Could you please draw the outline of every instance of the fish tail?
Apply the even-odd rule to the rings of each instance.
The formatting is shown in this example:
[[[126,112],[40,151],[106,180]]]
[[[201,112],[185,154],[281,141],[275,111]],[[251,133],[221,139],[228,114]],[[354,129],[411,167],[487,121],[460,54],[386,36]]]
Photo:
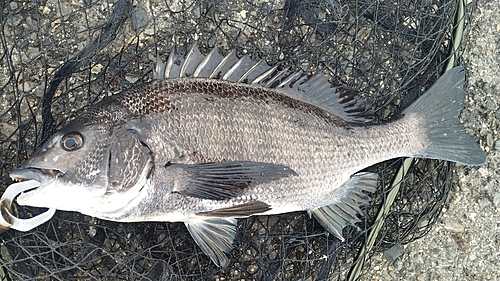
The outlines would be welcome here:
[[[404,111],[403,115],[415,114],[424,118],[426,136],[430,143],[424,150],[412,156],[425,158],[440,159],[473,166],[485,163],[485,154],[473,138],[466,132],[464,127],[458,117],[463,105],[465,94],[463,87],[465,79],[465,70],[461,67],[456,67],[444,73],[432,87],[427,92]]]

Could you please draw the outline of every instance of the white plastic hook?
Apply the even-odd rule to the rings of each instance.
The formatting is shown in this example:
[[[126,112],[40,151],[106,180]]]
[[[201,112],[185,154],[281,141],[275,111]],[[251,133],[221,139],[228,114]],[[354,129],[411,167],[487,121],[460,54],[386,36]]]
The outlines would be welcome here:
[[[0,207],[2,210],[0,217],[0,227],[7,229],[11,228],[16,230],[23,231],[28,231],[46,222],[52,218],[56,212],[56,208],[51,208],[45,212],[34,217],[28,219],[24,219],[18,218],[11,214],[9,210],[11,207],[13,199],[18,195],[23,192],[40,186],[39,182],[34,180],[22,181],[24,182],[15,183],[9,186],[2,196],[0,200]]]

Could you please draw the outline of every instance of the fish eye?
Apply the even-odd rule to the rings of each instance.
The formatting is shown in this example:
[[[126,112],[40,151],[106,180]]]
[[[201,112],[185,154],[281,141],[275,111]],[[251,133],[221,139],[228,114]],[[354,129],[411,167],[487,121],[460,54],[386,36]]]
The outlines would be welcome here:
[[[69,151],[73,151],[78,149],[82,146],[83,142],[83,138],[80,133],[76,133],[72,132],[74,133],[69,133],[63,136],[61,140],[61,145],[64,150]]]

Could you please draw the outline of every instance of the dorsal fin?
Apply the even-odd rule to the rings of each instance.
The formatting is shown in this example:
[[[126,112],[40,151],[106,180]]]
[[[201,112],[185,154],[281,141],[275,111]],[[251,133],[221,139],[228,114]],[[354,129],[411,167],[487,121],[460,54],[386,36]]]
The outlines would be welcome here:
[[[192,77],[194,72],[196,71],[200,63],[204,60],[205,56],[200,52],[197,46],[197,44],[194,44],[191,48],[190,50],[185,57],[180,69],[179,77]]]
[[[209,77],[222,60],[223,56],[219,54],[218,49],[217,47],[214,47],[201,63],[198,66],[196,70],[193,74],[193,77]]]
[[[333,114],[349,122],[368,122],[372,120],[372,116],[366,110],[363,103],[356,97],[356,93],[339,84],[332,85],[326,76],[319,74],[314,76],[303,72],[294,72],[287,69],[278,70],[278,66],[271,67],[263,60],[255,62],[248,55],[238,58],[234,49],[225,56],[220,55],[216,47],[211,50],[209,54],[205,56],[200,52],[196,42],[184,57],[179,55],[175,49],[170,53],[166,65],[158,58],[153,77],[157,79],[180,78],[184,77],[191,78],[209,78],[241,83],[252,84],[274,89],[287,96],[316,106]]]

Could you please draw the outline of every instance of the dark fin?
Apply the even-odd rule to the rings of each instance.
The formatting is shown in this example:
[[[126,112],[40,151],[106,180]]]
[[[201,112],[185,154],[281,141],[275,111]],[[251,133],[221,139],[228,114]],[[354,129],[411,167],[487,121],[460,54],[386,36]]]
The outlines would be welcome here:
[[[166,66],[159,56],[157,56],[155,68],[153,72],[153,79],[157,80],[161,80],[165,79],[165,74]]]
[[[258,201],[251,202],[242,204],[231,207],[218,209],[211,211],[195,213],[197,215],[216,217],[245,217],[266,212],[272,209],[268,204]]]
[[[164,79],[174,77],[180,77],[180,70],[184,59],[181,55],[177,54],[175,47],[174,48],[169,55],[167,62],[164,69],[165,69],[164,74],[158,76],[162,76]]]
[[[222,78],[225,74],[238,60],[237,56],[236,55],[235,50],[231,50],[220,62],[212,72],[208,78],[212,78],[224,80]]]
[[[209,77],[220,63],[224,57],[223,56],[219,54],[217,47],[214,47],[210,52],[205,58],[198,66],[193,74],[193,77],[198,77],[202,78]]]
[[[360,206],[368,204],[371,200],[369,196],[361,191],[373,192],[376,191],[378,180],[378,174],[372,173],[359,173],[354,175],[340,188],[348,190],[346,195],[337,203],[327,206],[322,207],[312,211],[315,217],[326,230],[341,240],[344,241],[342,234],[343,228],[349,225],[353,225],[361,220],[356,216],[362,213]]]
[[[485,155],[474,139],[466,132],[458,117],[463,105],[465,94],[463,87],[465,79],[465,70],[461,67],[456,67],[444,73],[432,87],[422,96],[405,110],[402,114],[409,114],[414,113],[425,118],[425,122],[427,134],[430,144],[425,150],[413,156],[417,157],[437,159],[445,160],[473,166],[485,163]]]
[[[221,162],[178,165],[174,164],[166,167],[170,172],[175,173],[173,177],[177,178],[173,191],[184,195],[203,199],[220,200],[231,198],[242,194],[242,192],[250,186],[272,181],[288,176],[297,175],[293,170],[286,166],[276,164],[255,162],[244,162]]]
[[[196,71],[197,67],[205,58],[205,57],[199,50],[197,46],[197,43],[195,43],[186,55],[182,64],[180,68],[179,75],[179,77],[192,77],[194,72]]]
[[[373,120],[373,115],[368,112],[362,102],[357,98],[357,94],[339,84],[332,85],[326,76],[320,74],[313,76],[300,72],[292,72],[287,69],[279,70],[277,66],[271,67],[263,60],[255,62],[247,55],[237,58],[235,50],[231,50],[225,57],[221,56],[216,47],[206,56],[202,55],[195,43],[185,57],[178,55],[175,49],[171,52],[166,64],[158,60],[153,76],[158,79],[187,77],[198,78],[210,78],[256,85],[279,90],[281,94],[314,105],[335,115],[349,122],[368,122]]]
[[[250,68],[257,64],[247,56],[243,56],[227,70],[221,79],[227,81],[236,82],[240,80]]]
[[[250,84],[252,80],[253,81],[263,73],[267,71],[272,68],[264,61],[266,60],[261,59],[261,60],[253,65],[244,73],[241,76],[237,81],[238,82]]]
[[[214,263],[219,267],[227,267],[230,261],[227,257],[225,253],[229,253],[231,251],[233,242],[237,233],[236,231],[237,223],[236,218],[196,218],[191,221],[185,222],[186,227],[196,243],[202,250],[205,254],[209,256]]]

